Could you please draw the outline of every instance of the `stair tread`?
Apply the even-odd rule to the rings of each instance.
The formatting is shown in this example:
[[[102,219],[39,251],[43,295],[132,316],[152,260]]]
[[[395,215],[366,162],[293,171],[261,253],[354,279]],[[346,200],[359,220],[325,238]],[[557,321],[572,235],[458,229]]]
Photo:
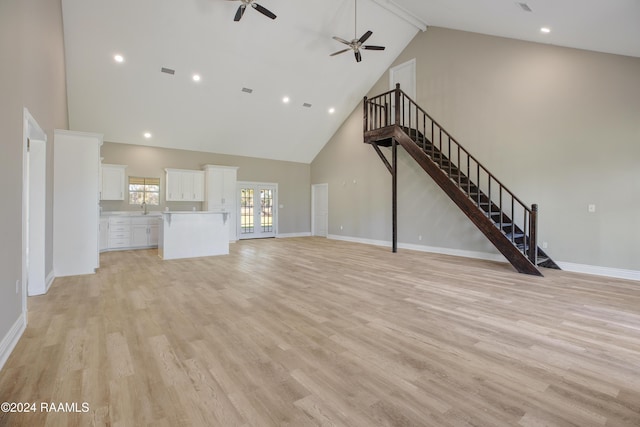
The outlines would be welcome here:
[[[505,234],[510,240],[512,236],[514,239],[524,237],[524,233],[517,233],[517,231],[514,235],[514,233],[507,233]]]

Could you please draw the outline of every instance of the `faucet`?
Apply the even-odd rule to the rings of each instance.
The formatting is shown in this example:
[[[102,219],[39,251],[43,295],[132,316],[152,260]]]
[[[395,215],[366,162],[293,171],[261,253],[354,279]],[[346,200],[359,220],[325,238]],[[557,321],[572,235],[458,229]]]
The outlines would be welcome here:
[[[148,214],[148,210],[147,203],[143,201],[141,205],[141,209],[143,209],[143,215],[147,215]]]

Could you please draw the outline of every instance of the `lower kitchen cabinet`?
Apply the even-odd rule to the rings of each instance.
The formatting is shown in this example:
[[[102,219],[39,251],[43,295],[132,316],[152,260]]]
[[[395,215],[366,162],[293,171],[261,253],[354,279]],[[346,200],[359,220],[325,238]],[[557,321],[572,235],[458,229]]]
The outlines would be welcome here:
[[[106,231],[101,228],[100,235],[106,237],[106,243],[101,245],[101,251],[123,250],[130,249],[152,248],[158,246],[158,230],[160,217],[156,215],[143,216],[135,215],[117,214],[119,215],[112,215],[101,218],[101,226],[106,223],[107,229]]]
[[[108,249],[109,239],[109,222],[108,218],[101,217],[99,223],[99,249],[101,252]]]
[[[158,243],[158,225],[159,217],[145,217],[143,218],[131,218],[131,247],[157,247]]]

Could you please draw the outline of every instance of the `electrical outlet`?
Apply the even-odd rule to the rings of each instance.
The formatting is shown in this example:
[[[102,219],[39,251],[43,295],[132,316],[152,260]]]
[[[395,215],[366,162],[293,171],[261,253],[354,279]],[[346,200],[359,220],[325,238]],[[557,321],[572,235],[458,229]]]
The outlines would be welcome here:
[[[418,238],[419,241],[422,241],[422,235],[419,235]]]
[[[588,212],[590,213],[594,213],[596,210],[596,205],[594,204],[589,204],[588,207]]]
[[[343,226],[341,224],[340,229],[341,230],[343,230]]]
[[[543,249],[547,249],[548,247],[548,242],[544,241],[543,243],[542,241],[542,247]]]

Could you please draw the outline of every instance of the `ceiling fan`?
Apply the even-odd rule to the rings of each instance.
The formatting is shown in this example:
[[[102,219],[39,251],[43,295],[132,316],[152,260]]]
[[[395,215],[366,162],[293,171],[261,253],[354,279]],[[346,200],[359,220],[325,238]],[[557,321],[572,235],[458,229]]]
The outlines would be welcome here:
[[[277,16],[273,13],[253,0],[227,0],[230,1],[241,1],[242,4],[238,7],[237,11],[234,18],[234,21],[237,22],[242,18],[247,7],[249,5],[256,10],[266,16],[272,19],[276,19]]]
[[[361,56],[360,49],[371,50],[383,50],[386,48],[382,46],[368,45],[362,44],[372,35],[372,31],[368,31],[359,38],[357,38],[357,0],[354,0],[354,7],[355,11],[354,16],[354,39],[348,41],[336,36],[332,38],[350,47],[347,48],[331,54],[330,56],[334,56],[352,50],[354,53],[357,62],[361,62],[362,58]]]

